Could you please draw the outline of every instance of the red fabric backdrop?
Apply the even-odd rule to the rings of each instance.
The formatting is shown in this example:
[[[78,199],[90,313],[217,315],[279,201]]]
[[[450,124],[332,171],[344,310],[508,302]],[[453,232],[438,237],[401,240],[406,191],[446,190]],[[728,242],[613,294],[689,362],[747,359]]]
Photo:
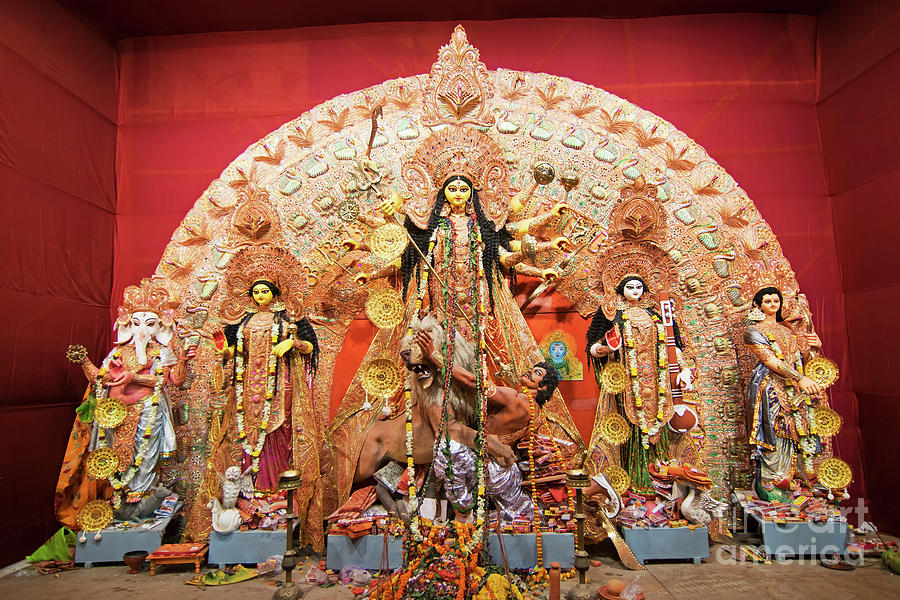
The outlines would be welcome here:
[[[0,552],[0,566],[18,560],[41,544],[58,526],[52,513],[53,491],[72,420],[72,405],[79,401],[85,380],[64,358],[68,343],[83,343],[95,357],[106,349],[110,333],[109,304],[114,248],[115,210],[114,159],[116,136],[116,49],[53,3],[41,0],[33,2],[5,2],[0,5],[0,158],[0,312],[4,316],[0,332],[0,417],[4,423],[0,446],[0,529],[4,532]]]
[[[52,491],[72,413],[84,386],[79,374],[62,359],[67,343],[83,342],[95,357],[105,353],[111,319],[125,286],[151,274],[172,231],[211,179],[247,146],[301,112],[336,95],[395,77],[426,72],[452,29],[453,23],[382,24],[125,40],[117,51],[48,0],[0,6],[0,180],[3,184],[0,301],[8,325],[0,329],[5,360],[0,363],[0,406],[6,422],[0,448],[3,544],[0,565],[22,557],[52,532]],[[464,23],[488,66],[555,73],[600,86],[664,117],[702,144],[740,182],[774,228],[810,300],[827,355],[836,359],[844,372],[832,400],[846,421],[837,450],[858,472],[854,493],[864,493],[854,378],[868,403],[860,417],[878,432],[900,423],[889,377],[886,348],[900,350],[885,332],[885,321],[896,329],[897,269],[896,204],[882,191],[897,180],[897,134],[885,136],[891,118],[888,82],[897,71],[895,35],[872,36],[879,62],[858,67],[868,42],[848,42],[843,22],[855,23],[840,5],[824,22],[834,36],[820,41],[822,95],[817,95],[816,18],[778,15],[718,15],[617,21],[556,19]],[[558,298],[547,298],[530,324],[537,337],[558,326],[582,338],[586,324]],[[565,383],[564,392],[580,429],[587,436],[595,395],[593,383]],[[869,90],[879,91],[882,100],[868,100],[877,117],[865,118],[847,146],[846,117]],[[359,320],[343,354],[356,363],[372,332]],[[870,474],[877,468],[874,451],[898,451],[896,435],[868,439]],[[865,219],[859,205],[877,201],[877,218]],[[854,344],[851,364],[844,308],[845,297]],[[873,2],[869,22],[888,24]],[[882,475],[877,482],[886,500],[892,488]],[[349,381],[335,380],[336,398]],[[863,264],[865,277],[849,277]]]
[[[895,33],[900,25],[900,3],[869,0],[862,2],[833,4],[819,18],[819,52],[822,67],[818,114],[827,180],[841,267],[854,388],[859,399],[859,422],[862,430],[868,498],[874,522],[891,533],[900,532],[900,485],[896,468],[887,466],[900,454],[900,394],[896,386],[897,358],[900,354],[900,193],[900,115],[897,100],[900,89],[900,40]]]

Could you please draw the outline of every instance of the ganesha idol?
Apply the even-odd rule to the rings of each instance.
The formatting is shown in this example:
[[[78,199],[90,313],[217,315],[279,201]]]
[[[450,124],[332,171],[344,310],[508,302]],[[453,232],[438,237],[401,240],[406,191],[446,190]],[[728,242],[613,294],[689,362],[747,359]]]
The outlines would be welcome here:
[[[76,511],[90,500],[108,497],[112,488],[114,505],[118,507],[123,502],[136,502],[152,490],[158,479],[158,462],[175,451],[176,443],[167,386],[182,386],[187,377],[187,361],[194,357],[195,347],[184,349],[178,346],[173,311],[176,305],[165,288],[145,278],[139,286],[127,286],[115,326],[115,346],[98,366],[89,360],[82,346],[71,346],[68,353],[69,358],[80,365],[89,383],[84,402],[79,407],[57,485],[56,508],[60,521],[68,525],[74,524]]]

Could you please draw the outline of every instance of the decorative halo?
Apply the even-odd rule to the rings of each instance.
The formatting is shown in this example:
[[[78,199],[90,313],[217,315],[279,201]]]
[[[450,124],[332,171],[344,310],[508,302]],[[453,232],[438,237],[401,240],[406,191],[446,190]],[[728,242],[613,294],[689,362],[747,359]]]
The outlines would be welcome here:
[[[619,446],[627,440],[629,435],[629,426],[626,420],[622,416],[615,412],[611,412],[602,416],[598,424],[599,435],[603,440],[612,445]]]
[[[113,509],[107,501],[103,500],[94,500],[83,506],[79,511],[76,517],[76,521],[83,531],[99,531],[107,527],[113,518]]]
[[[107,429],[118,427],[125,419],[127,415],[127,407],[120,399],[108,398],[98,402],[95,409],[94,416],[94,421],[99,427]]]
[[[373,396],[383,398],[387,398],[394,394],[400,386],[402,382],[400,373],[393,361],[386,359],[377,359],[372,361],[366,366],[361,378],[361,382],[362,386],[367,393]]]
[[[605,473],[615,492],[620,495],[626,492],[629,488],[631,484],[631,480],[627,471],[620,466],[610,464],[605,469]]]
[[[852,471],[849,465],[845,462],[836,458],[830,458],[821,462],[816,469],[816,474],[820,482],[827,487],[833,489],[845,488],[852,482]]]
[[[400,323],[404,315],[404,308],[400,294],[392,288],[384,288],[373,293],[368,297],[365,307],[367,316],[373,324],[382,329],[392,328]]]
[[[115,452],[111,449],[107,447],[100,447],[90,453],[87,458],[86,463],[86,470],[89,475],[97,479],[106,479],[115,472],[118,467],[118,458]]]
[[[360,212],[360,206],[353,200],[347,199],[338,204],[337,211],[338,217],[343,221],[348,223],[356,221]]]
[[[836,435],[842,427],[842,418],[838,413],[831,409],[823,406],[815,406],[812,411],[812,418],[816,433],[821,436],[830,437]]]
[[[628,375],[624,367],[621,363],[609,361],[603,368],[599,376],[600,381],[603,391],[609,394],[617,394],[624,391],[628,382]]]
[[[75,345],[70,345],[67,349],[66,354],[66,358],[70,361],[77,364],[83,362],[87,355],[87,350],[83,345],[77,344]]]
[[[829,387],[835,383],[839,377],[839,370],[836,364],[831,360],[821,356],[817,356],[808,361],[804,369],[806,375],[824,387]]]
[[[401,256],[406,246],[407,242],[406,234],[404,228],[398,224],[394,223],[387,223],[374,229],[371,234],[370,245],[372,252],[380,258],[387,260],[393,260]]]

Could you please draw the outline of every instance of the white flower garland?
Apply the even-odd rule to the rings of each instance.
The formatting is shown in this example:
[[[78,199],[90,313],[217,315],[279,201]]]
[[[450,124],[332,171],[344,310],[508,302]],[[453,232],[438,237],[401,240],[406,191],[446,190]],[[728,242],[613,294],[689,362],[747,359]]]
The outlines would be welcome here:
[[[419,525],[419,507],[420,501],[417,495],[415,480],[415,471],[413,450],[412,403],[410,387],[406,387],[404,392],[405,406],[405,432],[407,463],[408,489],[409,493],[410,529],[412,539],[419,544],[424,541]],[[417,297],[414,307],[415,314],[418,314],[422,307],[424,295],[427,290],[427,286],[430,270],[426,267],[423,271],[420,279]],[[426,258],[426,263],[431,259],[438,229],[435,230],[431,237]],[[412,326],[412,318],[410,317],[406,335],[410,337],[413,333]]]
[[[244,346],[243,342],[244,324],[240,325],[237,332],[237,349],[235,355],[235,364],[236,384],[235,388],[236,398],[236,417],[238,428],[238,437],[243,449],[252,459],[252,470],[254,474],[258,472],[261,452],[267,436],[267,430],[275,388],[275,375],[278,356],[274,352],[274,346],[278,343],[281,332],[281,323],[273,316],[273,322],[271,328],[271,343],[273,347],[273,351],[269,353],[266,383],[266,398],[258,429],[257,441],[254,447],[248,443],[245,429],[244,408],[243,404],[244,396]]]
[[[644,449],[649,448],[650,438],[656,435],[664,424],[663,419],[665,406],[668,399],[668,383],[667,379],[668,371],[668,358],[666,345],[665,326],[655,318],[657,333],[657,377],[658,399],[657,410],[652,427],[648,425],[643,407],[643,401],[640,395],[640,388],[637,367],[637,360],[633,334],[633,326],[627,315],[623,311],[622,318],[626,350],[627,366],[631,381],[632,391],[635,401],[635,405],[641,431],[641,439]]]

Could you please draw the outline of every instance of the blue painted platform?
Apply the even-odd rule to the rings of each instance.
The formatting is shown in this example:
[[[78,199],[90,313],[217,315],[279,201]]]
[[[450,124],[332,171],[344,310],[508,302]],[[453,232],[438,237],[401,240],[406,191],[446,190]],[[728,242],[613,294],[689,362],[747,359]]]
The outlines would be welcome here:
[[[384,550],[384,535],[365,535],[355,539],[345,535],[327,535],[327,558],[326,565],[327,569],[339,570],[345,566],[351,565],[370,570],[381,570]],[[388,550],[389,567],[392,571],[402,566],[403,556],[403,537],[389,537]]]
[[[687,527],[667,528],[621,528],[624,539],[632,551],[636,559],[643,565],[648,560],[677,560],[692,559],[695,565],[700,564],[702,558],[710,556],[708,536],[708,529],[704,526],[692,529]]]
[[[762,549],[768,557],[776,557],[780,559],[795,556],[819,556],[835,553],[845,555],[847,551],[848,526],[847,522],[829,521],[824,523],[804,522],[777,523],[764,520],[754,513],[746,513],[760,525],[763,541]]]
[[[384,539],[382,535],[368,535],[355,539],[342,535],[328,535],[327,540],[327,569],[339,570],[345,566],[352,565],[371,570],[381,570],[384,547]],[[531,534],[503,534],[503,544],[509,568],[516,569],[529,569],[537,563],[536,535]],[[559,562],[564,569],[574,567],[574,533],[543,533],[542,538],[544,566],[549,568],[550,562]],[[401,566],[403,558],[402,551],[402,537],[391,537],[389,541],[389,564],[392,570]],[[484,553],[494,564],[503,565],[503,559],[498,535],[494,533],[487,542]]]
[[[537,565],[536,533],[521,534],[503,534],[502,540],[509,569],[529,569]],[[559,562],[562,569],[568,569],[574,567],[575,538],[573,533],[542,533],[543,566],[548,569],[551,562]],[[497,533],[492,533],[485,549],[492,563],[503,566],[503,559],[500,544]]]
[[[150,553],[154,551],[162,545],[165,532],[174,517],[168,517],[149,529],[137,529],[121,530],[113,528],[105,529],[100,531],[101,537],[100,542],[95,540],[96,532],[85,532],[86,542],[76,542],[75,557],[74,562],[90,568],[94,563],[111,562],[123,563],[123,556],[126,552],[144,550]],[[77,537],[81,537],[80,531]]]
[[[207,561],[211,565],[215,564],[220,566],[241,564],[254,566],[259,563],[264,562],[271,556],[284,554],[286,547],[286,530],[281,528],[276,530],[260,530],[236,531],[225,534],[214,531],[210,533],[210,546]]]

